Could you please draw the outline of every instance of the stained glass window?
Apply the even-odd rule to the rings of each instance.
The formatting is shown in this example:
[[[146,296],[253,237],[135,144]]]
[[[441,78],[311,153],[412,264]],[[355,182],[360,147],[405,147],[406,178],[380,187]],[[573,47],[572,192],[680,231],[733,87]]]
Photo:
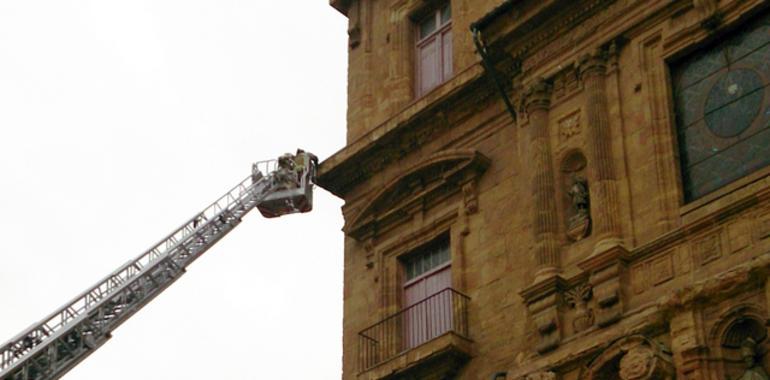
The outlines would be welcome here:
[[[721,39],[717,43],[694,53],[671,66],[678,138],[685,198],[686,202],[697,199],[717,189],[770,164],[770,78],[770,13]]]

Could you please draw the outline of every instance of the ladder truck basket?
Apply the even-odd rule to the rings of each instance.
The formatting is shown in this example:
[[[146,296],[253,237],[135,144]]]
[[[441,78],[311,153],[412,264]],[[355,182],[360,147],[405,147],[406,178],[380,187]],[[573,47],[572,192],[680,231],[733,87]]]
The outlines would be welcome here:
[[[263,168],[268,174],[267,178],[271,182],[266,191],[268,192],[256,207],[265,218],[271,218],[293,213],[305,213],[311,211],[313,201],[312,192],[317,162],[317,158],[311,154],[299,150],[296,155],[286,154],[275,160],[256,162],[254,172],[262,172]]]

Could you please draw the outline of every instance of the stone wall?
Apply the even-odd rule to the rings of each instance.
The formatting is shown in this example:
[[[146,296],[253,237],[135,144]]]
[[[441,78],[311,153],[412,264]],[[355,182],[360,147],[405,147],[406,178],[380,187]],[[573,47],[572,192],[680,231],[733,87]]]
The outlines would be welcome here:
[[[321,164],[319,184],[345,199],[345,273],[343,347],[343,379],[425,378],[489,379],[494,373],[505,372],[499,379],[735,379],[766,364],[769,292],[766,283],[770,260],[770,168],[764,168],[696,201],[683,203],[668,64],[766,11],[761,0],[654,0],[508,1],[513,5],[484,28],[483,35],[498,59],[498,66],[517,111],[516,121],[506,110],[475,54],[468,26],[501,2],[489,0],[452,0],[455,76],[422,98],[413,97],[414,49],[412,30],[415,15],[434,3],[415,0],[355,0],[338,5],[350,18],[348,146]],[[468,296],[469,344],[443,343],[386,360],[374,368],[360,368],[359,332],[403,309],[399,258],[444,232],[451,237],[452,287]],[[753,363],[742,363],[751,349]]]

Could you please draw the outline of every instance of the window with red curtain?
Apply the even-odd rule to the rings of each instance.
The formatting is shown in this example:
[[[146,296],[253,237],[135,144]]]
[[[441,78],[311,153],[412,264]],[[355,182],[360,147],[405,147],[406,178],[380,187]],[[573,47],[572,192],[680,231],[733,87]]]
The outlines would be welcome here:
[[[451,14],[450,4],[447,3],[438,9],[432,12],[418,23],[417,40],[416,46],[417,50],[416,59],[417,84],[416,88],[417,96],[421,96],[445,81],[452,75],[452,47]]]
[[[412,348],[443,334],[452,328],[453,317],[451,293],[447,289],[451,288],[451,260],[448,236],[442,236],[408,256],[403,262],[405,275],[403,288],[405,313],[404,334],[405,348]]]

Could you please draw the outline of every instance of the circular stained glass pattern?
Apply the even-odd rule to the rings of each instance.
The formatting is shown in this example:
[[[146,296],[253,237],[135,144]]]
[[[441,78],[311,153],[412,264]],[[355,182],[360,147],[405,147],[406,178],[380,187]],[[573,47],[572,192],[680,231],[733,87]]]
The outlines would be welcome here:
[[[748,69],[734,69],[721,76],[709,91],[705,107],[705,121],[708,128],[713,134],[723,138],[734,137],[748,129],[761,111],[764,92],[762,85],[762,79],[755,71]]]

